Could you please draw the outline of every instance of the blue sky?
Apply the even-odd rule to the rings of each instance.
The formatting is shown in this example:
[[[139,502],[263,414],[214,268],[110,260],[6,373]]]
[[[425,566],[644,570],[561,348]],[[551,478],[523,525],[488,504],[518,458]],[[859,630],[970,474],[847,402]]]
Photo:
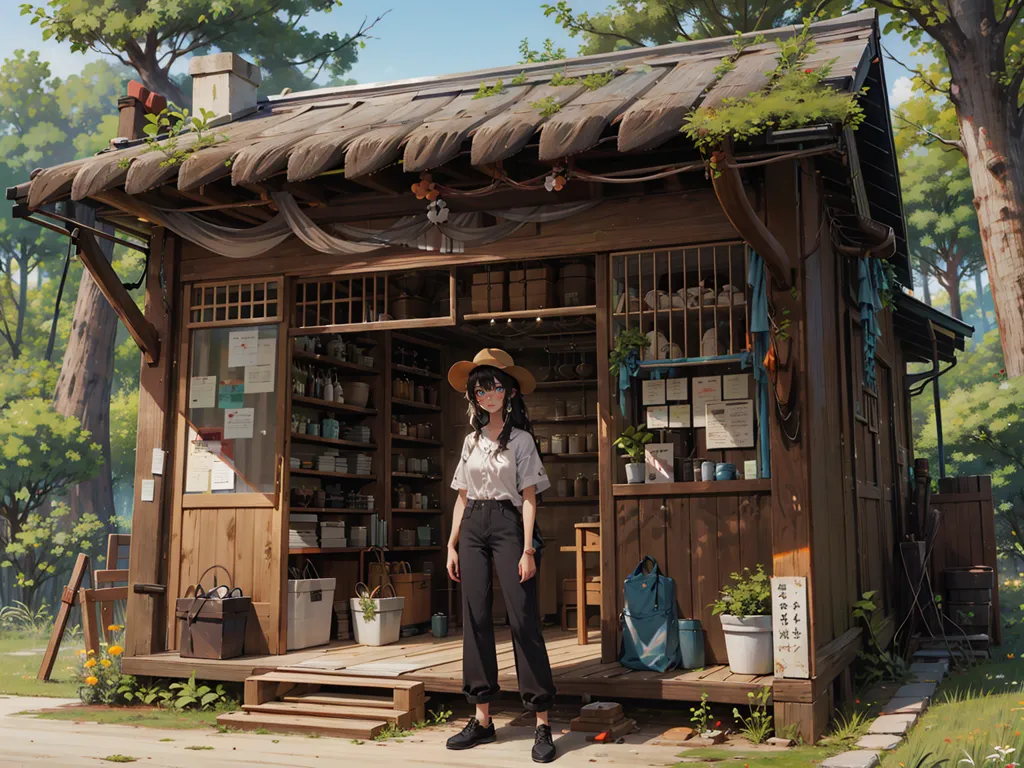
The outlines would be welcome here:
[[[526,36],[536,50],[547,36],[574,56],[579,43],[542,15],[541,0],[446,0],[442,3],[413,0],[347,0],[342,8],[331,13],[311,16],[306,24],[311,28],[354,31],[365,16],[371,20],[388,7],[393,10],[372,30],[376,37],[368,42],[350,76],[365,83],[461,72],[508,64],[519,60],[518,44]],[[64,76],[78,72],[88,59],[98,58],[98,54],[72,54],[66,44],[42,40],[39,29],[29,24],[27,18],[18,15],[18,7],[23,0],[0,0],[0,7],[9,8],[4,24],[0,26],[0,53],[5,58],[18,48],[37,50],[49,62],[55,75]],[[886,70],[891,99],[898,103],[909,94],[909,82],[896,64],[886,61]],[[598,12],[608,5],[608,0],[573,0],[573,10]],[[900,39],[887,37],[886,46],[904,60],[909,49]]]

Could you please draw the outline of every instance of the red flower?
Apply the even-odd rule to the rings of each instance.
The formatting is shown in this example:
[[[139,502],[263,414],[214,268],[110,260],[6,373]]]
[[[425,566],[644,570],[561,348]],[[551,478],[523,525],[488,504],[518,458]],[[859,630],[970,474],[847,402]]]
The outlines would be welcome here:
[[[951,739],[950,738],[946,738],[944,739],[945,743],[952,743]]]
[[[804,73],[811,73],[814,71],[813,68],[808,68],[804,70]]]
[[[719,720],[720,721],[716,721],[715,726],[717,728],[721,726],[721,721]]]

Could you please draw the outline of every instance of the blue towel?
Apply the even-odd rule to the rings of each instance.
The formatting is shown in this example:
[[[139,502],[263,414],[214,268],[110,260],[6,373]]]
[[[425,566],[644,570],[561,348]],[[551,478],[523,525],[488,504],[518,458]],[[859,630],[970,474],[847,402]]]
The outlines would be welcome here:
[[[767,303],[767,277],[765,262],[755,251],[750,250],[747,281],[752,290],[750,321],[750,328],[753,346],[753,373],[755,381],[759,434],[760,474],[762,478],[770,478],[770,445],[768,419],[770,412],[768,392],[768,373],[763,362],[769,350],[769,323]]]

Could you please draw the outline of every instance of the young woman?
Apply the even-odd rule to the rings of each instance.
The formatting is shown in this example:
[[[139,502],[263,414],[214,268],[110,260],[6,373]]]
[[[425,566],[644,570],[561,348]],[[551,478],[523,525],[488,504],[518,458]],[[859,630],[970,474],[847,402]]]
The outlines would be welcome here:
[[[448,749],[466,749],[497,740],[488,703],[500,694],[492,618],[492,562],[495,566],[511,623],[518,682],[524,708],[536,712],[537,722],[532,758],[536,762],[551,762],[556,755],[547,714],[556,693],[541,626],[536,582],[537,544],[542,542],[536,526],[536,494],[551,487],[540,458],[523,399],[537,384],[528,370],[515,365],[510,355],[499,349],[483,349],[472,360],[454,364],[447,375],[451,386],[466,394],[473,433],[467,435],[451,487],[458,490],[448,548],[447,569],[451,579],[461,583],[464,627],[463,692],[477,710],[461,733],[447,740]]]

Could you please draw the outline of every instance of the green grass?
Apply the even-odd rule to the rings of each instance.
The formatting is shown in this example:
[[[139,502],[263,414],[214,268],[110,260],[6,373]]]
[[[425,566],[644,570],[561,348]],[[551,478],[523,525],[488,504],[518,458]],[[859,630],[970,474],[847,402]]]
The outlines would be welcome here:
[[[678,755],[682,762],[676,763],[676,768],[709,768],[713,766],[722,766],[722,768],[807,768],[818,764],[840,750],[826,746],[811,747],[803,746],[784,750],[768,751],[763,747],[752,747],[747,749],[714,747],[688,750]]]
[[[76,664],[73,647],[64,646],[56,659],[50,681],[42,682],[36,678],[43,656],[42,652],[26,656],[12,656],[11,653],[47,647],[48,636],[5,633],[0,635],[0,695],[40,696],[66,698],[78,698],[78,685],[75,681],[73,672],[66,668]]]
[[[209,728],[215,725],[216,718],[220,711],[190,711],[182,712],[177,710],[130,707],[103,709],[97,708],[77,707],[44,712],[34,712],[26,713],[45,719],[80,722],[89,722],[184,730],[189,729]]]

